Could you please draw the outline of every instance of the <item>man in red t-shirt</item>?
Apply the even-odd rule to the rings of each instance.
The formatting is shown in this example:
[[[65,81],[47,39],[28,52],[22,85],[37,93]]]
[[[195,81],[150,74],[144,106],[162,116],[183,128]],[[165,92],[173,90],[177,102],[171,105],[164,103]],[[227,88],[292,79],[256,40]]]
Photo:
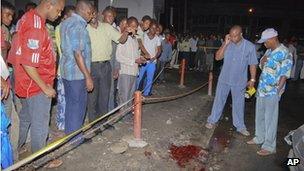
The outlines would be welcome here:
[[[56,58],[53,47],[51,38],[49,36],[45,24],[46,19],[53,21],[59,17],[64,7],[65,1],[63,0],[42,0],[36,9],[31,10],[24,14],[22,18],[18,21],[16,33],[12,41],[12,46],[7,61],[13,65],[15,73],[15,90],[17,95],[22,98],[22,108],[19,114],[20,123],[19,130],[19,138],[18,147],[21,148],[24,144],[26,140],[29,128],[31,128],[31,149],[33,153],[46,146],[46,141],[48,134],[50,114],[51,100],[57,94],[53,88],[53,81],[55,77],[55,66]]]

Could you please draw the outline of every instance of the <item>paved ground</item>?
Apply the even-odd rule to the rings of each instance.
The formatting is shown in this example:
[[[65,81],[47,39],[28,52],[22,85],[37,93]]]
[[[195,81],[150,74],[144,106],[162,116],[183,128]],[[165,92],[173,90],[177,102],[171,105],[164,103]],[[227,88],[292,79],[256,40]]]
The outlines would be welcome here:
[[[123,142],[122,139],[132,134],[133,129],[131,124],[120,122],[115,125],[116,130],[112,131],[107,130],[101,135],[94,137],[92,143],[82,145],[76,149],[60,157],[65,162],[62,166],[53,170],[82,170],[116,170],[114,171],[126,170],[203,170],[208,167],[208,151],[203,149],[208,147],[208,143],[214,130],[208,130],[203,127],[203,123],[208,115],[212,103],[212,99],[206,95],[208,88],[204,88],[196,93],[189,96],[172,101],[152,104],[147,104],[143,106],[143,127],[142,131],[144,140],[149,144],[144,148],[128,148],[123,154],[115,154],[110,150],[113,145]],[[168,73],[169,77],[166,83],[155,85],[153,96],[155,97],[179,94],[190,90],[206,82],[206,74],[198,73],[187,73],[187,77],[185,82],[186,88],[182,89],[178,88],[178,81],[179,77],[177,71],[175,70]],[[44,168],[40,168],[40,170],[49,170]]]
[[[251,138],[245,138],[234,132],[229,131],[235,129],[232,128],[231,107],[230,109],[231,100],[227,103],[223,117],[215,131],[210,143],[212,158],[210,161],[216,163],[216,167],[210,170],[216,170],[251,171],[259,170],[264,171],[279,171],[288,170],[284,164],[290,147],[285,143],[284,138],[290,130],[294,130],[304,123],[303,107],[304,105],[304,82],[300,81],[295,82],[288,82],[287,89],[280,102],[279,123],[278,127],[277,148],[277,154],[265,157],[260,157],[255,152],[260,148],[256,146],[250,146],[245,143]],[[255,98],[250,101],[246,102],[246,113],[245,111],[246,124],[252,134],[254,134],[255,102]]]
[[[192,95],[172,101],[162,103],[148,104],[144,105],[143,110],[143,138],[149,145],[143,149],[135,148],[128,148],[123,154],[115,154],[110,150],[113,145],[123,142],[122,139],[131,135],[133,130],[131,123],[126,123],[120,122],[116,124],[116,130],[112,131],[107,130],[101,135],[94,137],[92,143],[88,144],[84,144],[74,150],[67,153],[60,157],[65,162],[62,166],[53,170],[71,170],[76,171],[89,170],[113,170],[117,171],[124,170],[206,170],[231,170],[235,171],[250,170],[286,170],[284,163],[288,151],[290,147],[284,142],[283,137],[291,130],[295,129],[301,125],[304,120],[302,110],[304,103],[304,83],[300,82],[290,82],[280,104],[280,109],[277,152],[276,154],[268,157],[261,157],[255,154],[259,147],[246,145],[245,142],[250,139],[242,136],[235,132],[234,128],[232,127],[231,110],[230,106],[231,100],[229,100],[225,108],[224,114],[218,126],[215,130],[207,130],[203,126],[210,112],[212,104],[212,99],[206,95],[207,89],[205,88]],[[178,89],[178,75],[177,71],[170,71],[168,74],[168,79],[167,83],[155,85],[153,96],[157,97],[182,93],[194,88],[207,80],[206,74],[198,73],[187,73],[185,85],[188,86],[184,89]],[[254,115],[255,99],[246,102],[246,123],[249,130],[253,135],[254,132]],[[40,168],[40,170],[49,170],[44,168]]]

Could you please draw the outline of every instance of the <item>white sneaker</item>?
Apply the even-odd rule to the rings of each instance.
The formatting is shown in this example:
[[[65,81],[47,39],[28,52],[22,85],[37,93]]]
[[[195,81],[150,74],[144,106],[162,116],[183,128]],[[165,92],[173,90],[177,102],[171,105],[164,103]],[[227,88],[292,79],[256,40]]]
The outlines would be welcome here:
[[[250,136],[250,133],[245,129],[240,131],[239,132],[239,133],[245,136]]]

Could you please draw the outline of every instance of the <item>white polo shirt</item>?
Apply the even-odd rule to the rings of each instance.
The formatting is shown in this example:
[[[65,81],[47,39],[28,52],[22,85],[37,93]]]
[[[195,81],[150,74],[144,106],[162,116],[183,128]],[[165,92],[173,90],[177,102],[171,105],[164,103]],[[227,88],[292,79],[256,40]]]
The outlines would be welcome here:
[[[155,56],[157,53],[157,47],[160,46],[161,46],[161,40],[156,34],[153,39],[150,39],[147,33],[144,33],[143,40],[143,44],[145,48],[150,55],[151,57],[155,57]],[[156,62],[156,60],[153,61]]]

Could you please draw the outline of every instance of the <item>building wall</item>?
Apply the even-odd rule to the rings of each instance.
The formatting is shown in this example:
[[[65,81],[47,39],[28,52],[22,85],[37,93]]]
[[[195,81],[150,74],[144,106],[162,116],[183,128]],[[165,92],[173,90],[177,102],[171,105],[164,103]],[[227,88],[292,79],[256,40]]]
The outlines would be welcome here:
[[[16,6],[17,11],[20,10],[24,10],[25,6],[28,2],[33,2],[37,4],[38,4],[40,0],[6,0],[11,3]],[[66,5],[75,5],[75,4],[77,0],[66,0]]]
[[[99,0],[98,3],[98,8],[99,10],[103,10],[105,7],[110,5],[119,8],[127,8],[128,10],[128,17],[133,16],[140,20],[144,15],[148,15],[152,17],[156,17],[153,14],[153,0]]]
[[[155,18],[153,8],[154,7],[153,0],[98,0],[98,8],[99,10],[103,10],[105,7],[110,5],[119,8],[127,8],[128,10],[128,17],[133,16],[139,19],[140,20],[144,15],[148,15]],[[21,10],[20,9],[24,10],[25,4],[31,1],[36,3],[38,4],[40,0],[7,0],[16,6],[17,10]],[[75,4],[77,0],[66,0],[66,5],[75,5]]]

